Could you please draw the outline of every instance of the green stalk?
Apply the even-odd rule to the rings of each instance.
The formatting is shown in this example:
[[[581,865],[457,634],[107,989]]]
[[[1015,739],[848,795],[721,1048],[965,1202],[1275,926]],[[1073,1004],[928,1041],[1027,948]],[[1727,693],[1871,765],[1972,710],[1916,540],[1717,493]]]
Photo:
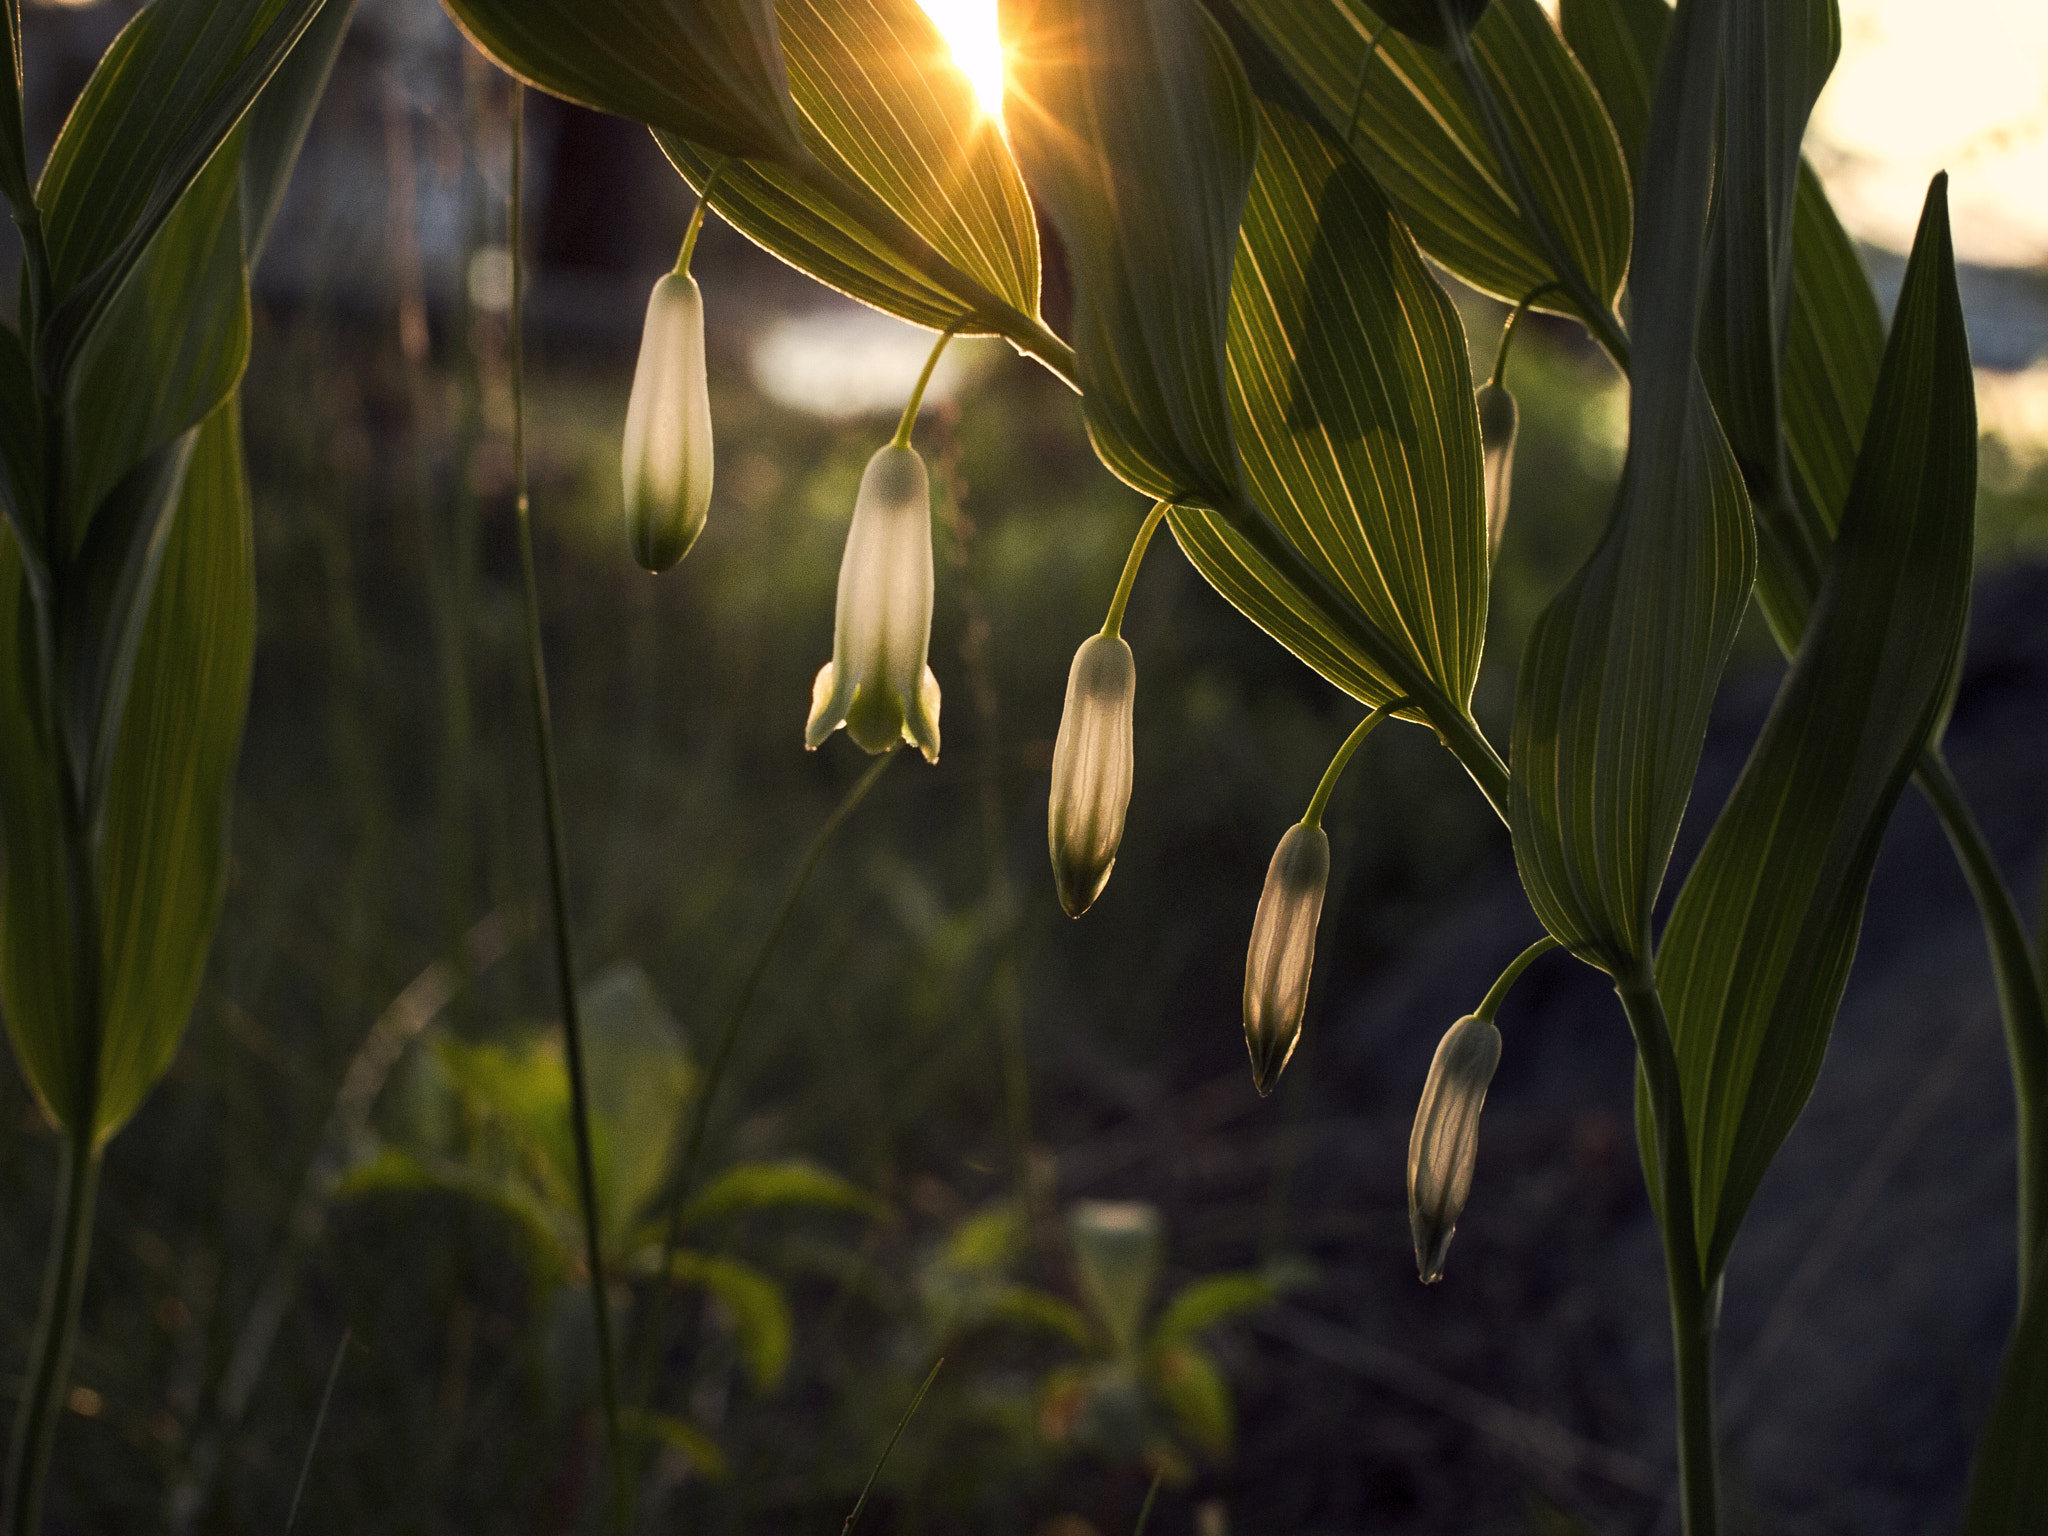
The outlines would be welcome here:
[[[1170,504],[1162,500],[1155,504],[1144,520],[1129,552],[1100,633],[1107,638],[1119,638],[1121,626],[1137,575],[1153,535]]]
[[[687,275],[690,270],[696,244],[715,188],[729,163],[729,158],[720,161],[707,180],[686,230],[673,271],[674,275]]]
[[[891,443],[894,448],[905,448],[909,446],[912,431],[925,393],[941,355],[957,331],[966,324],[969,317],[963,316],[940,333],[931,350],[907,402]]]
[[[1533,302],[1547,291],[1562,288],[1561,283],[1547,282],[1533,289],[1522,298],[1512,311],[1504,324],[1498,344],[1496,357],[1488,382],[1496,388],[1504,388],[1504,374],[1512,343],[1519,325]]]
[[[680,1244],[685,1209],[698,1174],[712,1108],[745,1021],[776,946],[812,874],[834,837],[899,754],[893,746],[869,766],[816,833],[792,876],[756,950],[753,961],[719,1037],[692,1112],[691,1129],[670,1195],[662,1257],[647,1323],[636,1330],[640,1340],[633,1354],[641,1361],[641,1401],[648,1397],[660,1338],[659,1325],[669,1286],[668,1277]]]
[[[1320,780],[1302,820],[1305,826],[1318,828],[1336,786],[1350,760],[1368,736],[1395,711],[1408,706],[1412,701],[1397,697],[1376,707],[1353,728],[1332,758]]]
[[[553,933],[571,1094],[571,1115],[604,1411],[614,1486],[614,1524],[621,1533],[630,1528],[631,1506],[621,1431],[607,1287],[595,1184],[587,1082],[568,899],[565,840],[543,649],[524,442],[522,247],[523,115],[524,85],[515,81],[512,94],[511,173],[509,242],[511,275],[509,334],[513,411],[512,440],[517,531],[523,588],[525,632],[536,751],[541,778]]]
[[[903,1432],[926,1396],[944,1363],[944,1358],[940,1357],[933,1366],[899,1421],[876,1463],[842,1529],[841,1536],[850,1536],[880,1475]]]
[[[85,1131],[68,1133],[64,1141],[50,1254],[25,1392],[18,1413],[8,1462],[6,1506],[0,1524],[7,1536],[38,1536],[44,1485],[66,1389],[91,1243],[93,1211],[101,1159],[87,1123]]]
[[[1712,1364],[1715,1331],[1718,1319],[1718,1276],[1710,1287],[1700,1262],[1679,1069],[1665,1014],[1653,981],[1645,970],[1641,976],[1617,979],[1617,989],[1638,1047],[1640,1069],[1651,1100],[1654,1123],[1657,1209],[1664,1243],[1673,1336],[1678,1426],[1678,1455],[1684,1536],[1719,1536],[1717,1448]]]
[[[2044,1011],[2043,986],[2017,906],[1938,746],[1923,751],[1913,777],[1933,808],[1950,841],[1978,905],[1996,981],[2014,1083],[2017,1125],[2019,1290],[2023,1299],[2034,1276],[2033,1259],[2048,1231],[2048,1011]]]
[[[1451,56],[1465,84],[1524,221],[1562,287],[1580,313],[1579,318],[1624,374],[1629,371],[1630,344],[1610,309],[1595,295],[1588,279],[1569,252],[1535,193],[1491,86],[1477,60],[1467,31],[1447,16]]]
[[[1553,949],[1560,947],[1558,941],[1546,934],[1519,954],[1500,975],[1474,1012],[1474,1017],[1489,1023],[1493,1022],[1501,1004],[1512,987],[1531,963]]]

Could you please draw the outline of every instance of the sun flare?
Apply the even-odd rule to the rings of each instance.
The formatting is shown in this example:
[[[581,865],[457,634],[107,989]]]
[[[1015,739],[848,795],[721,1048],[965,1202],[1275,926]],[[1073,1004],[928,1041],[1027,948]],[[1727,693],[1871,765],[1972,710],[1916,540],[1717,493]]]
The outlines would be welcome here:
[[[1004,65],[998,25],[996,0],[920,0],[920,5],[946,39],[955,63],[969,80],[982,111],[993,118],[1001,119]]]

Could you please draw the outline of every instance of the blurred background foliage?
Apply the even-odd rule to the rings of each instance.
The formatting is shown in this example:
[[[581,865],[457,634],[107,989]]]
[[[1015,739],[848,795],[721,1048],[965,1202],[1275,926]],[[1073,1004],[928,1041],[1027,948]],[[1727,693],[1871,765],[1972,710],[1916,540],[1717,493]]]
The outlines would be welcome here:
[[[1116,879],[1083,924],[1061,915],[1044,862],[1044,795],[1069,654],[1099,621],[1144,505],[1093,462],[1072,396],[995,343],[958,344],[917,432],[934,477],[939,581],[932,659],[945,691],[942,763],[897,762],[833,844],[781,941],[711,1124],[707,1166],[820,1169],[815,1201],[739,1200],[693,1226],[655,1386],[647,1529],[822,1530],[838,1520],[935,1355],[949,1362],[885,1473],[873,1528],[1076,1536],[1127,1529],[1154,1471],[1170,1478],[1155,1529],[1539,1530],[1575,1494],[1627,1530],[1656,1513],[1624,1466],[1533,1476],[1526,1455],[1446,1461],[1411,1424],[1436,1414],[1485,1444],[1484,1403],[1398,1390],[1346,1435],[1348,1463],[1289,1471],[1290,1426],[1332,1411],[1299,1358],[1246,1324],[1284,1291],[1370,1331],[1385,1324],[1347,1274],[1365,1262],[1389,1289],[1409,1272],[1399,1198],[1398,1136],[1420,1072],[1368,1103],[1320,1090],[1317,1037],[1498,880],[1507,845],[1450,758],[1415,730],[1379,733],[1330,812],[1336,863],[1307,1038],[1280,1095],[1254,1100],[1236,1015],[1244,943],[1267,856],[1358,712],[1226,606],[1162,539],[1140,578],[1124,632],[1139,658],[1138,775]],[[544,1118],[560,1095],[534,904],[541,882],[510,519],[502,216],[507,92],[426,0],[365,0],[260,283],[246,417],[258,511],[262,638],[235,820],[233,885],[194,1024],[170,1076],[109,1154],[69,1418],[50,1496],[54,1530],[277,1529],[339,1339],[350,1334],[300,1522],[305,1530],[570,1531],[590,1515],[601,1470],[575,1243]],[[533,483],[581,956],[589,986],[627,984],[659,1039],[628,1080],[670,1093],[668,1111],[621,1100],[612,1169],[624,1226],[808,840],[866,765],[842,740],[800,750],[811,676],[828,654],[837,558],[862,464],[886,434],[927,342],[806,283],[713,222],[696,259],[709,313],[719,477],[708,532],[684,566],[655,580],[628,559],[619,516],[618,440],[642,303],[688,217],[684,189],[639,131],[534,99]],[[1595,537],[1624,448],[1623,384],[1564,327],[1532,322],[1511,368],[1523,429],[1477,712],[1504,741],[1522,636]],[[56,1147],[12,1069],[0,1074],[0,1350],[11,1373],[27,1353]],[[1979,547],[1987,567],[2023,566],[2048,554],[2048,433],[2026,398],[1987,412]],[[1159,1246],[1128,1330],[1111,1320],[1068,1207],[1094,1197],[1146,1201]],[[123,10],[27,11],[33,121],[44,142]],[[1536,1207],[1645,1220],[1630,1161],[1580,1139]],[[1378,1207],[1315,1196],[1302,1168],[1312,1132],[1387,1148]],[[1615,1435],[1629,1401],[1534,1401],[1507,1363],[1462,1387]],[[1490,365],[1502,311],[1461,293],[1477,375]],[[1754,616],[1729,686],[1738,693],[1779,664]],[[1213,1276],[1207,1312],[1169,1338],[1156,1310]],[[1437,1311],[1453,1354],[1493,1328],[1451,1300]],[[1459,1280],[1508,1310],[1478,1261]],[[1625,1082],[1591,1133],[1625,1124]]]

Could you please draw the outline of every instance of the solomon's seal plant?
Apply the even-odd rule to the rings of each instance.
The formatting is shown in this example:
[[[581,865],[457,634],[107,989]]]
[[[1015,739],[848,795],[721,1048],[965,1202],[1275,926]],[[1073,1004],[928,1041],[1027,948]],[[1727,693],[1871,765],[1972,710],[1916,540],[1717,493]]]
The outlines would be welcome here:
[[[645,124],[707,209],[830,286],[918,326],[949,335],[1000,336],[1076,390],[1102,464],[1155,504],[1200,575],[1331,686],[1369,711],[1275,857],[1248,954],[1243,1018],[1258,1089],[1270,1089],[1300,1034],[1327,871],[1328,791],[1365,732],[1392,718],[1428,728],[1509,833],[1523,890],[1549,939],[1610,979],[1637,1054],[1642,1158],[1664,1244],[1676,1397],[1678,1502],[1687,1536],[1722,1530],[1714,1372],[1720,1292],[1748,1205],[1813,1086],[1839,1008],[1882,830],[1909,780],[1933,805],[1973,885],[1997,974],[2018,1109],[2020,1313],[1968,1504],[1967,1536],[2039,1529],[2048,1477],[2034,1434],[2048,1374],[2048,1027],[2040,959],[1941,751],[1967,623],[1977,438],[1943,177],[1931,185],[1890,327],[1799,143],[1840,44],[1832,0],[1563,0],[1557,24],[1528,0],[1000,0],[1011,71],[1004,128],[985,115],[913,0],[444,0],[475,43],[524,82]],[[0,702],[0,1002],[22,1067],[67,1148],[50,1275],[10,1467],[8,1536],[29,1532],[67,1366],[100,1150],[168,1062],[197,980],[223,877],[219,832],[253,635],[233,393],[247,339],[245,276],[347,10],[341,0],[154,0],[122,36],[34,182],[23,151],[18,18],[9,0],[0,173],[26,252],[22,328],[0,336],[0,631],[18,638]],[[1516,426],[1501,367],[1475,391],[1463,326],[1431,263],[1489,296],[1580,324],[1630,385],[1629,449],[1601,538],[1543,610],[1519,660],[1505,757],[1472,711]],[[866,471],[841,567],[833,658],[818,677],[806,744],[843,726],[866,751],[938,750],[929,482],[909,439],[924,381]],[[634,552],[650,567],[681,558],[709,501],[709,430],[688,253],[654,298],[623,461]],[[1047,826],[1063,904],[1083,908],[1109,872],[1128,799],[1130,662],[1115,629],[1118,601],[1071,705]],[[520,446],[515,478],[578,1193],[624,1529],[633,1504],[613,1384],[561,833]],[[1723,666],[1754,597],[1791,664],[1746,767],[1658,928],[1657,914]],[[1497,1044],[1485,1005],[1445,1041],[1418,1126],[1412,1184],[1420,1268],[1435,1273],[1473,1169],[1476,1117]],[[1103,1313],[1111,1248],[1143,1258],[1143,1220],[1096,1212],[1084,1288]],[[1059,237],[1075,303],[1067,338],[1040,315],[1039,218]],[[1129,1354],[1138,1312],[1104,1311],[1105,1333]],[[514,432],[522,432],[514,240]]]

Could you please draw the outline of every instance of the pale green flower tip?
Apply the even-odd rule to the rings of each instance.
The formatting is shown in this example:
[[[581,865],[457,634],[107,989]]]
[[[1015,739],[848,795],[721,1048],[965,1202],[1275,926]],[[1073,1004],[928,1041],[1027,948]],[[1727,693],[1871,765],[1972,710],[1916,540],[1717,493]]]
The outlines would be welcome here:
[[[1122,1349],[1135,1345],[1152,1298],[1164,1249],[1163,1219],[1158,1208],[1148,1202],[1080,1200],[1068,1209],[1068,1231],[1080,1288]]]
[[[622,488],[629,544],[636,561],[652,573],[667,570],[687,554],[704,527],[712,494],[713,442],[706,373],[703,306],[699,288],[691,275],[670,273],[655,284],[649,300],[622,438]]]
[[[1515,447],[1518,430],[1518,407],[1514,396],[1506,388],[1490,382],[1479,387],[1476,398],[1483,451],[1483,483],[1489,558],[1497,554],[1508,514]]]
[[[1270,862],[1248,950],[1243,1006],[1244,1030],[1258,1092],[1270,1094],[1298,1041],[1312,973],[1315,939],[1329,874],[1329,843],[1322,829],[1301,822],[1287,831]]]
[[[1120,637],[1097,635],[1084,642],[1074,656],[1055,750],[1048,810],[1049,849],[1060,903],[1070,918],[1085,914],[1107,885],[1123,834],[1132,784],[1135,666],[1130,648]]]
[[[1470,1191],[1476,1165],[1479,1123],[1486,1093],[1501,1056],[1501,1036],[1494,1024],[1469,1015],[1459,1019],[1443,1037],[1435,1053],[1411,1133],[1407,1176],[1411,1230],[1419,1276],[1426,1285],[1442,1279],[1449,1245]]]
[[[941,696],[936,677],[926,665],[915,704],[907,711],[898,698],[886,688],[864,687],[849,690],[850,697],[842,697],[835,686],[835,666],[828,662],[814,678],[812,706],[805,730],[805,748],[813,751],[842,724],[855,744],[871,754],[880,754],[904,741],[918,748],[929,764],[937,762],[940,750],[939,719]]]

